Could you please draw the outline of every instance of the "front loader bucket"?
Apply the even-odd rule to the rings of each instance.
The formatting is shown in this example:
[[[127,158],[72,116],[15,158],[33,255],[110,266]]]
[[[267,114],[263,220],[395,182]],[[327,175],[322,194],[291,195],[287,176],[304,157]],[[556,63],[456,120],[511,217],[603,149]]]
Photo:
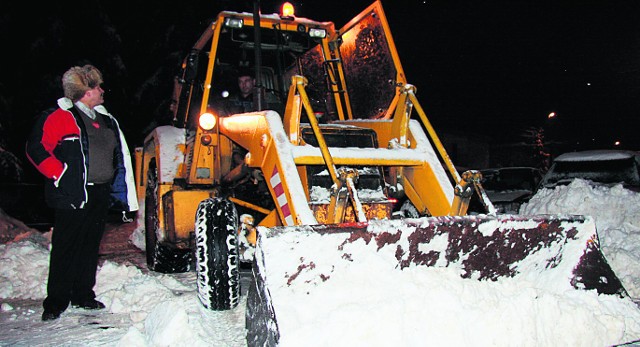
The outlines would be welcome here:
[[[451,284],[433,282],[445,275],[464,290],[486,291],[486,297],[476,298],[468,305],[489,305],[502,288],[499,284],[517,285],[519,293],[532,291],[531,302],[550,295],[562,299],[577,292],[591,293],[598,298],[602,293],[616,301],[631,301],[600,251],[594,222],[590,217],[578,216],[480,216],[436,217],[413,219],[373,221],[366,223],[267,228],[260,229],[253,271],[255,279],[249,292],[247,315],[248,345],[301,345],[309,343],[316,345],[344,344],[337,327],[341,321],[351,329],[364,329],[378,308],[399,299],[409,301],[438,294]],[[392,344],[411,341],[405,328],[400,332],[384,328],[386,324],[396,326],[395,320],[409,319],[401,312],[398,317],[381,316],[376,328],[360,332],[368,336],[379,334],[379,338]],[[416,311],[424,311],[423,321],[433,320],[433,316],[442,315],[437,321],[446,320],[446,310],[438,310],[432,307],[417,307]],[[318,324],[317,315],[326,315],[318,321],[330,322],[325,332]],[[354,307],[369,307],[369,313],[363,317]],[[413,295],[407,287],[415,287],[421,282],[419,294]],[[333,312],[330,307],[339,305]]]

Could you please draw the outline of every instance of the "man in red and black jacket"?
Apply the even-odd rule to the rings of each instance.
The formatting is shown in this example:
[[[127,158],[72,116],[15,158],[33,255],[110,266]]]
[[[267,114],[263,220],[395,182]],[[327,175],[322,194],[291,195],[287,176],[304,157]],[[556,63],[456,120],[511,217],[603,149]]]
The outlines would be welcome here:
[[[47,296],[43,303],[44,310],[42,320],[51,320],[59,318],[69,305],[86,309],[101,309],[106,306],[97,300],[93,288],[95,286],[99,247],[104,231],[108,209],[117,208],[124,212],[136,211],[138,207],[130,154],[124,137],[115,118],[102,107],[104,91],[101,86],[103,82],[101,71],[90,65],[72,67],[63,76],[62,81],[65,97],[58,100],[58,108],[44,113],[36,122],[26,144],[27,157],[47,179],[45,183],[45,200],[55,211],[55,219],[52,237],[49,274],[47,286]]]

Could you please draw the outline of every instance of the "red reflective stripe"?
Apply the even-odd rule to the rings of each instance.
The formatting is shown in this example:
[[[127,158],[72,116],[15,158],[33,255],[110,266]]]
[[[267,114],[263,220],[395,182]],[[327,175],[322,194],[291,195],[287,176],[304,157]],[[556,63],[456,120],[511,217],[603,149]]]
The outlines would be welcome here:
[[[283,215],[287,222],[291,223],[293,222],[289,218],[291,215],[291,211],[289,206],[285,195],[284,188],[280,179],[279,173],[276,166],[272,172],[270,183],[273,185],[273,189],[276,196],[276,199],[279,205]],[[275,184],[273,183],[278,182]]]
[[[291,212],[288,203],[285,203],[282,207],[281,205],[281,209],[285,218],[291,215]]]
[[[284,190],[282,185],[283,184],[279,183],[277,185],[273,187],[275,192],[276,196],[280,196],[284,194]]]

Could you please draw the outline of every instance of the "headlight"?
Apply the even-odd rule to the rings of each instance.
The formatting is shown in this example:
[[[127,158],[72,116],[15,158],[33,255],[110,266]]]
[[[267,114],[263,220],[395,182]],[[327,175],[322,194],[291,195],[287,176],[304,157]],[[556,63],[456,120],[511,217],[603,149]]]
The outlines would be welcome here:
[[[238,29],[243,27],[243,19],[237,18],[228,17],[224,19],[224,26],[234,28],[238,28]]]
[[[309,36],[313,38],[325,38],[326,36],[326,31],[325,29],[315,28],[310,28],[309,31]]]
[[[213,129],[215,126],[217,121],[216,116],[215,116],[211,113],[205,113],[199,116],[199,124],[201,128],[208,131],[209,130]]]

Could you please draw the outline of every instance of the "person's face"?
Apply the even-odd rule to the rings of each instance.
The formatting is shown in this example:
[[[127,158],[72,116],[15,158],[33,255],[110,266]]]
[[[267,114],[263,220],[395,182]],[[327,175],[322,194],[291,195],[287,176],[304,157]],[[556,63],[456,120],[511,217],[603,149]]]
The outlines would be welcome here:
[[[96,106],[100,105],[105,102],[104,101],[103,94],[104,96],[104,91],[100,85],[97,86],[87,91],[84,96],[82,101],[88,106],[92,108]]]
[[[255,81],[253,77],[249,76],[242,76],[238,78],[238,83],[240,91],[243,97],[245,97],[250,94],[252,93],[255,83]]]

